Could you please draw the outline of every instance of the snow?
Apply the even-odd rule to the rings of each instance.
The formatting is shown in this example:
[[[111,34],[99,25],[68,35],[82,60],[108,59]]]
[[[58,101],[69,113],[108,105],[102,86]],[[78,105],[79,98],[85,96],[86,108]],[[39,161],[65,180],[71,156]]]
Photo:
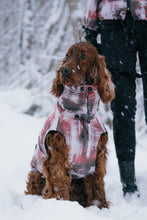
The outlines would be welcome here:
[[[147,162],[146,158],[147,154],[146,137],[146,132],[137,132],[136,172],[137,182],[140,191],[141,197],[139,198],[134,197],[125,199],[122,194],[121,185],[119,178],[119,174],[113,141],[112,132],[108,127],[109,137],[108,150],[109,152],[107,166],[107,173],[105,179],[105,184],[107,200],[111,202],[110,208],[100,210],[95,206],[84,208],[76,202],[62,201],[63,200],[58,201],[54,199],[44,200],[39,196],[25,195],[24,192],[26,184],[25,183],[30,167],[30,161],[32,157],[37,139],[39,133],[46,118],[39,118],[26,115],[17,111],[16,112],[17,106],[15,101],[18,96],[24,100],[24,106],[28,97],[25,92],[18,93],[18,90],[14,90],[13,93],[6,91],[0,92],[0,127],[1,141],[0,156],[1,154],[0,163],[1,174],[0,177],[0,219],[4,220],[31,219],[35,216],[35,220],[60,219],[74,219],[87,220],[91,219],[108,220],[119,220],[123,219],[130,220],[147,219]]]

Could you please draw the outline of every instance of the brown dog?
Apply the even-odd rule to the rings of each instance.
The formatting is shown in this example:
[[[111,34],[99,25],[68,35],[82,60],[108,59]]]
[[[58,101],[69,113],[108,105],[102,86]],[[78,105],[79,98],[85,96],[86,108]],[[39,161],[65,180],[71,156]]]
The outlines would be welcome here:
[[[62,63],[58,69],[52,86],[51,93],[59,98],[54,111],[47,119],[39,137],[38,143],[36,146],[35,153],[31,163],[32,171],[29,173],[27,185],[27,190],[26,194],[33,194],[42,195],[43,198],[51,198],[64,199],[78,202],[85,207],[96,204],[99,208],[105,207],[108,208],[109,205],[105,198],[104,181],[104,176],[106,173],[106,167],[107,151],[106,144],[108,139],[106,130],[104,126],[101,122],[98,113],[99,100],[101,99],[103,103],[108,103],[115,97],[113,84],[111,80],[111,76],[106,68],[104,57],[99,55],[95,47],[94,47],[88,42],[81,42],[73,45],[68,51]]]

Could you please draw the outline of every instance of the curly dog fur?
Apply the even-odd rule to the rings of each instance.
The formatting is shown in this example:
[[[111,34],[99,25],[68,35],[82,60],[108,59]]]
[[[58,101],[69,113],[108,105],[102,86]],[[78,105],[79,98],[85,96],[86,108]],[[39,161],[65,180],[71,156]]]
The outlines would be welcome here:
[[[44,199],[51,198],[62,199],[73,201],[78,201],[82,206],[86,207],[92,205],[96,205],[100,208],[108,208],[110,204],[106,201],[104,185],[104,177],[106,173],[107,150],[106,145],[108,138],[106,133],[102,134],[97,145],[97,152],[95,168],[95,172],[92,174],[82,178],[76,179],[72,179],[70,172],[71,166],[69,162],[68,153],[70,149],[66,143],[65,137],[60,133],[56,131],[51,131],[46,135],[45,143],[48,155],[48,159],[43,163],[43,169],[45,177],[40,173],[31,171],[28,176],[27,187],[26,194],[33,194],[42,195]],[[54,81],[50,92],[57,97],[60,97],[64,89],[64,85],[70,86],[89,85],[97,86],[100,97],[103,103],[108,103],[115,97],[113,84],[111,80],[111,76],[106,67],[105,61],[104,57],[99,55],[95,47],[94,47],[88,42],[83,42],[72,45],[68,51],[60,66],[58,67]]]

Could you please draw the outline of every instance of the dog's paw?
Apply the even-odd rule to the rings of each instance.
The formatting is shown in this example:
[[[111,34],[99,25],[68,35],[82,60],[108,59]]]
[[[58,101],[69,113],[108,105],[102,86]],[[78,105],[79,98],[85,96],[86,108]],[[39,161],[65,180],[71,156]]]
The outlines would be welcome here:
[[[53,197],[50,195],[52,195],[51,191],[48,186],[45,186],[42,192],[42,198],[44,199],[48,199]]]
[[[105,208],[109,208],[110,206],[110,202],[104,201],[106,202],[101,202],[97,204],[97,207],[100,209]]]
[[[91,202],[87,205],[89,206],[93,206],[93,205],[98,207],[100,209],[105,208],[109,208],[111,203],[106,201],[95,200]]]

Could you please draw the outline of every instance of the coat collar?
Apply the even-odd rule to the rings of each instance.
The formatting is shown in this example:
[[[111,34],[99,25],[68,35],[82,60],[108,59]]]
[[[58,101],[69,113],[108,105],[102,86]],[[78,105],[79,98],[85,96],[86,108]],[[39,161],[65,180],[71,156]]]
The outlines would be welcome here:
[[[65,91],[69,91],[75,93],[87,92],[90,93],[91,91],[95,91],[96,93],[97,89],[97,86],[90,85],[86,85],[74,86],[69,86],[65,85],[64,88]]]
[[[98,93],[97,86],[87,85],[81,85],[81,86],[74,87],[76,86],[65,86],[64,90],[58,101],[58,106],[57,104],[60,113],[64,114],[66,118],[72,118],[76,117],[75,118],[84,120],[84,117],[88,124],[90,121],[95,115],[98,110],[99,105],[100,97]]]

